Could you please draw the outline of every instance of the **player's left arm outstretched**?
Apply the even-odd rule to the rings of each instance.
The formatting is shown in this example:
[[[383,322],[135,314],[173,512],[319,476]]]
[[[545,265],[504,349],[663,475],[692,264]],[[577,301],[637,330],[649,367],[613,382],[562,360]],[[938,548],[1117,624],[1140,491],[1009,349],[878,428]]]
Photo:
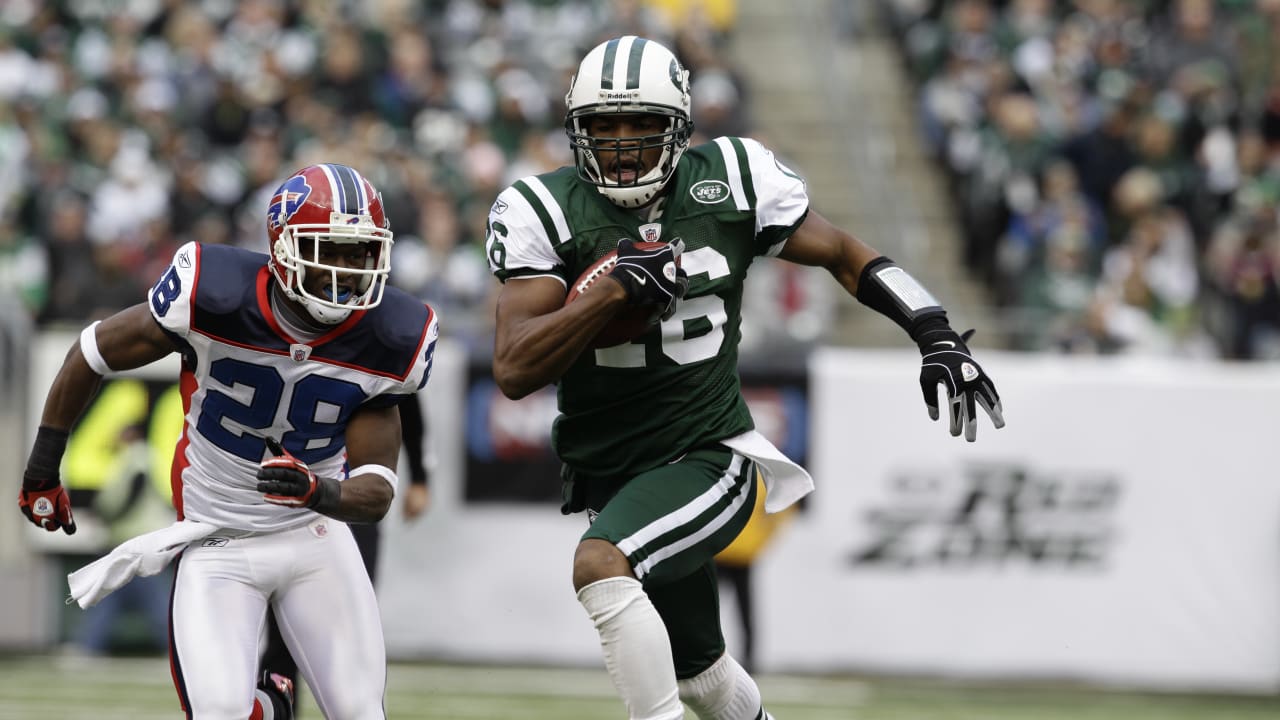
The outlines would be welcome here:
[[[963,434],[970,443],[977,439],[977,406],[981,406],[997,429],[1005,425],[1001,400],[991,379],[973,357],[965,342],[972,334],[972,330],[960,335],[950,327],[946,312],[938,301],[915,279],[891,260],[845,231],[836,227],[816,212],[811,211],[786,243],[778,256],[792,262],[826,268],[847,291],[865,305],[887,316],[903,328],[917,344],[922,356],[920,383],[929,414],[936,421],[940,415],[937,397],[937,385],[945,386],[948,400],[949,430],[954,437]]]
[[[59,468],[70,430],[98,390],[103,376],[108,372],[137,368],[164,357],[177,350],[177,346],[154,320],[146,303],[140,303],[86,328],[67,354],[46,398],[40,424],[24,473],[19,498],[19,508],[31,522],[49,531],[61,529],[68,535],[76,533],[76,526],[68,498],[59,478]]]
[[[362,408],[353,414],[346,428],[346,444],[350,476],[341,483],[337,478],[317,476],[306,464],[284,449],[276,438],[267,438],[265,444],[270,455],[259,465],[257,488],[266,502],[287,507],[306,507],[344,522],[373,523],[383,519],[391,504],[396,486],[395,467],[399,456],[401,432],[398,406],[383,408]]]

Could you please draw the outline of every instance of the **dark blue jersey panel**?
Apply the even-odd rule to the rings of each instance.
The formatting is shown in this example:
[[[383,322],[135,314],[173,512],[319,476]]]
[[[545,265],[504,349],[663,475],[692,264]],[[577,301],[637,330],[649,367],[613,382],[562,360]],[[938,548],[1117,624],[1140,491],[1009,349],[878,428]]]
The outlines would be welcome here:
[[[201,245],[200,264],[193,313],[193,329],[226,341],[241,345],[284,352],[288,352],[288,343],[275,333],[262,315],[257,297],[257,281],[260,270],[267,264],[267,255],[230,246],[212,245]]]
[[[317,346],[312,350],[312,358],[358,366],[380,374],[403,377],[412,369],[419,347],[423,345],[430,311],[423,302],[399,289],[387,287],[379,305],[366,313],[361,321],[347,332],[335,339]]]
[[[221,340],[244,346],[288,353],[290,344],[275,332],[262,314],[257,294],[257,282],[260,271],[268,263],[266,255],[228,246],[203,245],[193,315],[194,329]],[[386,376],[403,377],[412,369],[430,317],[430,310],[422,301],[398,289],[387,287],[379,305],[365,313],[359,322],[341,335],[313,347],[311,359],[348,365]]]

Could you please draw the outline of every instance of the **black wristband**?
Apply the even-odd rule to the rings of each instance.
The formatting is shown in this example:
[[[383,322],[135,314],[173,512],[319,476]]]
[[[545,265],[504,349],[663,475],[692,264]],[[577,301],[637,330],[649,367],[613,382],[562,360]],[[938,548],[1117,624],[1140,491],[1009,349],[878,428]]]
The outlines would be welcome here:
[[[307,506],[319,513],[331,516],[336,512],[340,504],[341,495],[340,484],[336,479],[317,477],[316,487]]]
[[[944,312],[938,315],[934,315],[924,318],[915,325],[911,333],[911,337],[917,344],[922,354],[928,351],[928,345],[931,341],[930,336],[940,333],[945,333],[943,338],[958,344],[954,348],[967,352],[967,348],[958,335],[951,327]]]
[[[859,302],[884,315],[906,330],[913,340],[922,332],[921,328],[931,320],[940,318],[945,325],[946,312],[937,302],[919,283],[885,256],[880,256],[867,263],[860,273],[856,296]],[[886,270],[894,270],[897,282],[892,285],[886,282]]]
[[[27,491],[43,491],[55,487],[59,482],[59,468],[68,441],[69,431],[41,425],[38,429],[23,477],[23,489]]]

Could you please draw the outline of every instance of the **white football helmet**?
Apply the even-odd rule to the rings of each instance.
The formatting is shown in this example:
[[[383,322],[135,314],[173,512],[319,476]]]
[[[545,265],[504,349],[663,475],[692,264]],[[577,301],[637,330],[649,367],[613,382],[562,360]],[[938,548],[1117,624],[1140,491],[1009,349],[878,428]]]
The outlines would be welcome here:
[[[643,207],[654,199],[674,174],[678,161],[688,146],[692,130],[689,73],[670,50],[656,42],[635,36],[625,36],[609,40],[592,49],[582,60],[566,97],[567,110],[565,124],[580,178],[594,185],[609,200],[624,208]],[[587,132],[586,119],[604,114],[656,114],[667,118],[667,128],[659,134],[624,138],[597,139]],[[634,151],[662,147],[661,160],[649,172],[625,183],[608,177],[600,168],[598,152],[623,149]]]

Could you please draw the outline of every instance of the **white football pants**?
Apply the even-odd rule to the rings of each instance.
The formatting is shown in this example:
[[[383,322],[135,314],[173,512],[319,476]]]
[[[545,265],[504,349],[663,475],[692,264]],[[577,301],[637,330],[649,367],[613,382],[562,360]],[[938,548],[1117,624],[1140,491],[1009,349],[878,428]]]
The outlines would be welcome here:
[[[244,720],[250,713],[259,672],[259,650],[269,604],[274,608],[282,635],[324,716],[330,720],[382,720],[386,672],[385,646],[375,594],[348,526],[339,521],[320,516],[307,526],[274,533],[217,532],[185,549],[177,565],[172,601],[171,661],[175,684],[191,719],[198,720]]]

